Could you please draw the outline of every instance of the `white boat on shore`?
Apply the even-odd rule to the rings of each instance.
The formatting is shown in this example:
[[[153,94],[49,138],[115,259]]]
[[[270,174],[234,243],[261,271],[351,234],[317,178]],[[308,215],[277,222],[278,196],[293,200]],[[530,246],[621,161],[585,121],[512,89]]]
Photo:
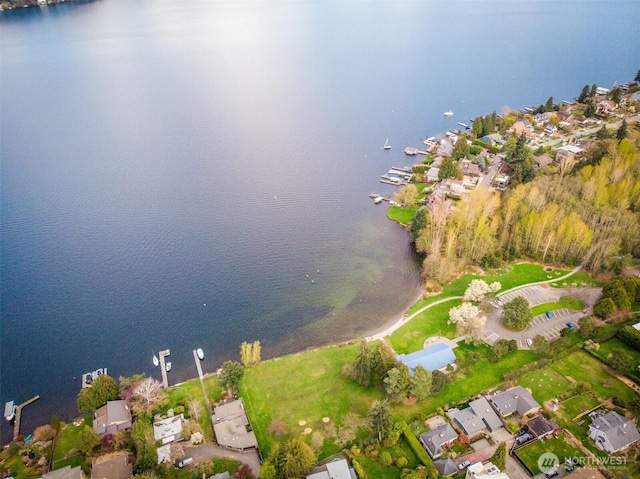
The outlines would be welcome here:
[[[450,117],[454,115],[454,113],[450,110],[445,112],[444,111],[444,116]]]

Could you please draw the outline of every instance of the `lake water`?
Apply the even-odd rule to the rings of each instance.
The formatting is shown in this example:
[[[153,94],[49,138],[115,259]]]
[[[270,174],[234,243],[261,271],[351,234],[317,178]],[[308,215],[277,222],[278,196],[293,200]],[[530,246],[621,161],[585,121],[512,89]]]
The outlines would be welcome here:
[[[635,1],[424,1],[408,2],[152,0],[144,1],[104,0],[0,12],[1,214],[1,403],[13,399],[20,403],[38,393],[42,399],[25,409],[24,432],[58,413],[65,421],[74,415],[81,374],[105,366],[114,377],[142,372],[159,377],[151,362],[152,350],[171,349],[171,384],[195,376],[191,349],[205,349],[204,370],[213,371],[226,359],[239,360],[238,345],[243,341],[261,340],[264,358],[360,336],[401,315],[420,290],[420,264],[403,229],[385,218],[385,206],[375,206],[367,194],[374,191],[390,195],[395,189],[377,182],[389,167],[412,164],[403,149],[490,111],[576,97],[585,83],[607,86],[632,79],[638,68],[640,3]],[[3,421],[3,442],[11,435]],[[387,136],[393,149],[381,149]],[[453,118],[441,115],[451,108]]]

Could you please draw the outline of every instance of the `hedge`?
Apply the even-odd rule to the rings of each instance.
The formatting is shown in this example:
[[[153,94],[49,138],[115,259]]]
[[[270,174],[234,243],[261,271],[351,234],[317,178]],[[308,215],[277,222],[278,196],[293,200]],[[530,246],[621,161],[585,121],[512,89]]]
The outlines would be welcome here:
[[[355,459],[356,458],[352,459],[352,464],[356,473],[357,477],[360,479],[368,479],[367,473],[365,471],[361,464]]]
[[[619,340],[629,346],[637,350],[640,350],[640,332],[631,326],[625,326],[619,330],[616,335]]]
[[[416,456],[421,463],[426,466],[433,465],[433,463],[430,457],[418,439],[413,433],[405,421],[400,422],[403,434],[409,446]]]

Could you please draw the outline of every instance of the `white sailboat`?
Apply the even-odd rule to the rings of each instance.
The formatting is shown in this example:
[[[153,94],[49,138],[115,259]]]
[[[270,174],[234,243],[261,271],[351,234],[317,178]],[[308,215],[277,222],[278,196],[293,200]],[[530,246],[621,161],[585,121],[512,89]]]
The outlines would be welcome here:
[[[152,349],[153,358],[152,360],[155,367],[157,367],[159,364],[159,360],[157,356],[156,356],[154,351]]]
[[[383,149],[387,150],[391,148],[391,144],[390,146],[389,142],[388,138],[387,138],[384,144]]]
[[[445,112],[444,111],[444,116],[445,116],[449,117],[454,115],[454,113],[450,110]]]

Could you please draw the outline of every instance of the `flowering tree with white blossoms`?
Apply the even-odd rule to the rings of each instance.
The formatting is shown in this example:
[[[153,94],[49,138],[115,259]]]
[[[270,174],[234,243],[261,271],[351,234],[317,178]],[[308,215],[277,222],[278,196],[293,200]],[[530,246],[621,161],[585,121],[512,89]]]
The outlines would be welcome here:
[[[473,279],[469,285],[464,294],[463,300],[466,301],[478,302],[482,301],[487,294],[491,293],[495,293],[501,289],[501,285],[499,282],[495,282],[490,285],[483,280],[477,279]]]
[[[480,341],[480,336],[481,330],[485,323],[486,319],[485,315],[480,315],[480,311],[478,307],[468,302],[463,302],[461,305],[453,308],[449,312],[449,324],[455,324],[458,337],[459,336],[466,336],[465,342],[470,343],[476,343]]]

